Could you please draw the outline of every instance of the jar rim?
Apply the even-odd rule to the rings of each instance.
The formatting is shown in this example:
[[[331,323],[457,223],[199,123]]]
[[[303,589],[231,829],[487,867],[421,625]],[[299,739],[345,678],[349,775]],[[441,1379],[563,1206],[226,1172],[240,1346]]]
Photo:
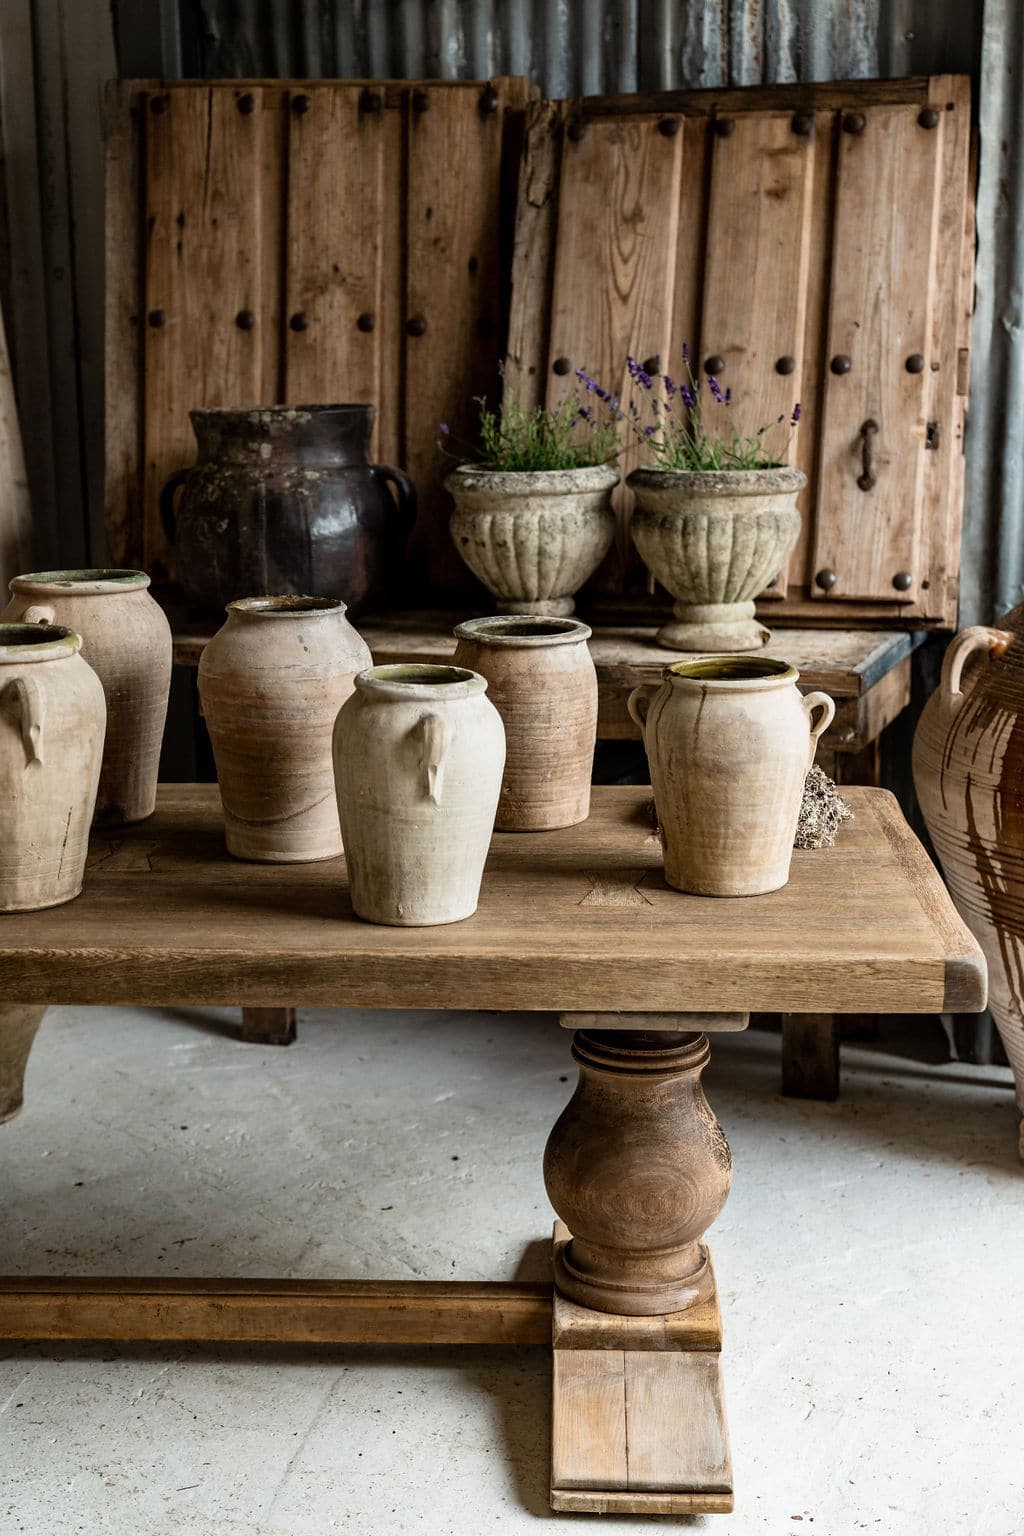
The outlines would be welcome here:
[[[230,615],[236,613],[246,617],[273,618],[284,618],[301,616],[316,617],[330,614],[343,615],[347,610],[347,604],[341,599],[298,594],[252,596],[234,600],[226,605],[225,611]]]
[[[67,626],[45,623],[28,623],[12,621],[0,623],[0,664],[23,664],[61,659],[75,655],[81,649],[82,639],[78,633]]]
[[[693,685],[703,689],[714,688],[737,691],[754,688],[787,686],[798,681],[800,672],[789,662],[782,659],[738,653],[708,657],[691,661],[680,661],[667,665],[663,671],[663,676],[668,682]]]
[[[449,664],[419,663],[393,663],[375,666],[363,670],[354,677],[355,687],[360,691],[414,702],[421,699],[426,700],[463,699],[486,691],[487,681],[482,675],[470,669]]]
[[[50,595],[71,595],[76,596],[99,595],[144,590],[150,586],[152,580],[145,571],[126,568],[81,568],[23,573],[16,576],[8,583],[11,593],[44,593]]]
[[[585,642],[592,636],[591,627],[581,621],[565,617],[538,615],[499,615],[469,619],[456,625],[453,632],[457,638],[486,645],[516,648],[539,648],[547,646]]]

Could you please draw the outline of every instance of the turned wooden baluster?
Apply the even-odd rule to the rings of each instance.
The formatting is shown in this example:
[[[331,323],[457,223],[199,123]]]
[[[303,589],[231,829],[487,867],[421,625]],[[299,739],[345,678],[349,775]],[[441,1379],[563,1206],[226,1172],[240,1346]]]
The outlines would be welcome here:
[[[594,1310],[635,1317],[680,1311],[708,1297],[714,1285],[701,1237],[724,1206],[731,1180],[731,1156],[726,1139],[704,1096],[699,1077],[711,1053],[704,1033],[585,1030],[575,1032],[572,1051],[580,1070],[578,1088],[550,1134],[544,1161],[545,1184],[553,1207],[572,1233],[572,1242],[557,1253],[555,1282],[561,1293]]]

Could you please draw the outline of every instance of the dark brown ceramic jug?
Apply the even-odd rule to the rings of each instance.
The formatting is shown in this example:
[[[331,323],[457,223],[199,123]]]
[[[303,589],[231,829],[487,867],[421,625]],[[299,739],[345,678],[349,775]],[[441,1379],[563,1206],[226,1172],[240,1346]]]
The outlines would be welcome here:
[[[415,519],[415,493],[411,481],[397,469],[366,462],[374,408],[356,403],[315,406],[192,410],[190,417],[199,447],[198,463],[171,476],[161,493],[160,510],[188,604],[203,612],[219,615],[230,601],[258,594],[311,594],[339,598],[355,611],[395,582],[405,539]],[[177,487],[184,487],[175,511]]]

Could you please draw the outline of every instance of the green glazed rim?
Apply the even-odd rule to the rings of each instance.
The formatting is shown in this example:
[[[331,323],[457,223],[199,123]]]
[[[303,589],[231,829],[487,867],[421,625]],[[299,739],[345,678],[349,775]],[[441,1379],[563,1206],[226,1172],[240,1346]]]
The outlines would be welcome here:
[[[75,655],[80,649],[82,643],[80,635],[66,626],[47,623],[27,623],[14,621],[0,623],[0,664],[24,664],[61,659]]]
[[[82,568],[19,574],[10,581],[9,590],[13,593],[25,594],[74,595],[101,595],[116,592],[142,590],[150,586],[150,577],[143,571],[124,568]]]
[[[753,686],[778,686],[796,682],[799,676],[797,669],[790,663],[782,659],[737,654],[711,657],[700,660],[676,662],[665,667],[663,677],[669,681],[691,682],[704,687],[715,686],[739,688]]]

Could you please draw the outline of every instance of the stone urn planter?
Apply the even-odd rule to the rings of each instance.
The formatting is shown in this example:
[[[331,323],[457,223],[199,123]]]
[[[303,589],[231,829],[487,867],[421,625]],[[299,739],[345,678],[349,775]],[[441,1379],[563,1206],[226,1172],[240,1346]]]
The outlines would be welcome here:
[[[737,652],[759,649],[770,640],[770,631],[755,619],[755,598],[777,574],[800,534],[800,516],[795,499],[807,479],[800,470],[781,466],[764,469],[717,471],[634,470],[626,481],[637,499],[631,522],[631,536],[646,566],[675,599],[674,619],[660,629],[657,642],[669,649],[690,652]]]
[[[465,465],[454,471],[445,482],[455,504],[450,523],[451,536],[462,559],[494,596],[498,613],[568,616],[575,611],[574,595],[605,557],[614,536],[615,520],[610,495],[620,476],[607,465],[548,471],[494,471]]]
[[[1002,628],[970,627],[957,634],[945,654],[940,685],[923,710],[914,739],[913,770],[918,799],[953,900],[985,952],[990,976],[989,1004],[1014,1074],[1018,1107],[1024,1116],[1024,608],[1021,604],[1001,621]],[[1024,1159],[1024,1122],[1019,1146]]]

